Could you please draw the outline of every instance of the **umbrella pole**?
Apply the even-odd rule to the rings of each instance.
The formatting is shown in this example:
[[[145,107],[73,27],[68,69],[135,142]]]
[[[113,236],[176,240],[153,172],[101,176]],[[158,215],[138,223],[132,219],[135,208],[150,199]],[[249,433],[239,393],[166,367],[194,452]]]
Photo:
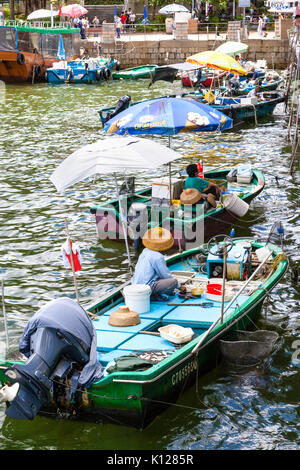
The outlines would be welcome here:
[[[170,195],[170,209],[172,205],[172,184],[171,169],[171,163],[169,163],[169,179]]]
[[[131,259],[127,235],[127,229],[124,217],[119,190],[117,180],[116,173],[114,173],[114,176],[117,194],[118,198],[120,215],[122,228],[123,230],[126,248],[128,260],[129,264],[130,274],[133,275],[133,265]]]

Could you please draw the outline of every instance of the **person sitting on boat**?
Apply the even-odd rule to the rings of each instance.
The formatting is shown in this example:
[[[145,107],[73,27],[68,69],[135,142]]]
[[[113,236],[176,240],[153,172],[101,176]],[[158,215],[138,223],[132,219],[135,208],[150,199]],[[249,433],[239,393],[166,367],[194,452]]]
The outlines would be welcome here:
[[[155,227],[147,231],[142,238],[142,242],[145,248],[140,255],[136,265],[135,272],[131,280],[131,284],[145,284],[150,286],[151,290],[151,300],[165,300],[165,294],[170,295],[178,285],[178,281],[172,275],[166,264],[166,263],[163,253],[171,248],[174,243],[174,239],[169,231],[160,227]]]
[[[199,172],[196,164],[190,164],[186,167],[186,171],[188,175],[185,181],[184,189],[196,189],[202,194],[207,195],[207,201],[214,207],[216,207],[215,199],[221,196],[222,190],[217,184],[213,183],[202,178],[197,176]]]
[[[254,89],[250,90],[250,91],[247,95],[247,97],[250,97],[261,98],[261,94],[260,93],[261,89],[259,85],[256,85]]]

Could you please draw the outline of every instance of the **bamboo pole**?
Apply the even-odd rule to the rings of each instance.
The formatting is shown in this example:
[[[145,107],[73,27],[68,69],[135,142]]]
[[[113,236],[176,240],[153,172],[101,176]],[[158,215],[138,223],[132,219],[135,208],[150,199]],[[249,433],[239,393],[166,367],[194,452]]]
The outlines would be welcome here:
[[[248,285],[250,282],[257,274],[267,261],[271,255],[273,253],[269,253],[263,260],[239,291],[236,295],[229,303],[223,313],[223,316],[229,308],[230,308],[233,303],[241,294]],[[212,330],[213,330],[220,320],[221,316],[213,323],[203,336],[200,339],[192,351],[192,354],[196,354],[199,348],[203,342],[207,337]]]
[[[9,341],[8,330],[6,312],[5,308],[4,293],[4,284],[3,277],[1,281],[2,283],[2,309],[4,321],[5,334],[6,340],[6,348],[8,352],[9,350]]]

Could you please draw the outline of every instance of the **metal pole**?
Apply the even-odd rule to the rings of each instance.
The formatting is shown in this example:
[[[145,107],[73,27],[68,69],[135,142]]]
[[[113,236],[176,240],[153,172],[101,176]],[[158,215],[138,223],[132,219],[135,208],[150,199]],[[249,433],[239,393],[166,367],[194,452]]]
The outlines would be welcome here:
[[[221,315],[221,325],[223,322],[224,311],[225,295],[225,289],[226,273],[226,269],[227,251],[227,247],[225,243],[224,247],[223,262],[223,275],[222,288]]]
[[[169,164],[169,182],[170,190],[169,188],[170,192],[170,209],[172,205],[172,183],[171,168],[171,161]]]
[[[126,248],[129,265],[130,270],[130,274],[133,275],[133,265],[131,259],[128,241],[127,234],[127,224],[125,223],[123,210],[121,202],[121,199],[118,186],[116,173],[114,173],[114,177],[115,181],[117,194],[119,203],[119,207],[121,222],[124,235]]]
[[[77,302],[79,303],[79,298],[77,285],[76,276],[74,265],[73,253],[71,243],[69,231],[68,227],[68,223],[67,219],[65,219],[65,223],[66,227],[67,238],[70,254],[71,265],[73,277],[75,291],[76,297]]]
[[[2,307],[4,322],[5,333],[6,339],[6,348],[8,352],[9,350],[9,340],[8,333],[7,320],[5,307],[4,294],[4,282],[2,277]]]
[[[271,255],[273,253],[269,253],[264,259],[261,263],[252,274],[236,295],[230,302],[224,311],[223,314],[224,315],[228,309],[229,309],[232,304],[239,296],[242,293],[249,283],[252,280],[262,267],[267,261]],[[197,343],[192,351],[194,355],[198,350],[200,346],[217,324],[220,321],[221,317],[221,315],[211,326],[206,332],[203,337],[201,337],[198,343]]]

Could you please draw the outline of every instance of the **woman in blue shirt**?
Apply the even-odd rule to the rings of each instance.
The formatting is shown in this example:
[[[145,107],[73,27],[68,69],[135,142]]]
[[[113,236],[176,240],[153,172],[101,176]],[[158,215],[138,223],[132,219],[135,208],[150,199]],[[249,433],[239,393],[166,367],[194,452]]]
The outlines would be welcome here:
[[[221,195],[222,189],[216,184],[208,181],[203,178],[197,176],[198,172],[198,168],[196,164],[189,164],[186,169],[188,176],[186,179],[184,189],[192,188],[197,189],[200,193],[213,196],[208,198],[208,201],[210,204],[215,206],[212,201]]]

